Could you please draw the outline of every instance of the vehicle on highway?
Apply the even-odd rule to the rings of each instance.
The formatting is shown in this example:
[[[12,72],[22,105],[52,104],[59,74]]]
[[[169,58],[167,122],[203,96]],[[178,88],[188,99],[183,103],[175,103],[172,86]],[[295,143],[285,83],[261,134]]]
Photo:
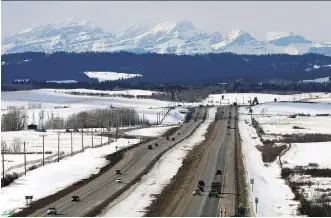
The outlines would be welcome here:
[[[166,140],[169,140],[169,136],[168,137],[167,135]]]
[[[220,195],[218,190],[214,189],[212,189],[209,193],[209,197],[219,197],[219,195]]]
[[[173,136],[172,141],[175,141],[175,138]]]
[[[198,181],[198,186],[203,186],[204,188],[205,184],[203,180],[199,180],[201,181]]]
[[[180,133],[177,134],[180,135]]]
[[[148,149],[152,149],[152,145],[148,145]]]
[[[228,120],[228,124],[230,124],[230,120]]]
[[[122,179],[121,178],[117,178],[116,181],[116,183],[122,183]]]
[[[227,135],[230,135],[230,133],[229,131]]]
[[[232,127],[229,125],[227,125],[227,129],[230,129]]]
[[[231,115],[231,112],[228,113]]]
[[[231,115],[230,114],[229,119],[231,119]]]
[[[66,133],[71,133],[70,129],[66,129]]]
[[[72,196],[72,202],[79,202],[80,201],[79,196]]]
[[[196,119],[193,120],[196,122]]]
[[[218,191],[220,195],[221,191],[221,183],[219,182],[213,182],[211,186],[211,189],[214,189]]]
[[[222,175],[222,171],[220,170],[216,170],[216,175]]]
[[[47,215],[57,215],[57,211],[55,207],[52,207],[47,210]]]
[[[158,145],[158,143],[155,143],[156,148]]]
[[[201,195],[201,192],[199,188],[197,188],[193,191],[193,195]]]
[[[116,175],[121,175],[121,170],[116,170]]]
[[[205,187],[201,186],[196,187],[202,192],[204,192],[204,188]]]

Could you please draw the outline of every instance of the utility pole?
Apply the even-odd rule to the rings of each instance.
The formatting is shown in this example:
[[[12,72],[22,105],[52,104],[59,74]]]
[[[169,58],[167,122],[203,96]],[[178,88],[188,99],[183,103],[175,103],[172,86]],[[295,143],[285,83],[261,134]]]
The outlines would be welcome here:
[[[43,143],[43,167],[45,163],[44,161],[44,157],[45,153],[44,150],[45,152],[44,147],[44,136],[46,135],[42,135]]]
[[[237,110],[237,106],[235,106],[235,130],[234,128],[235,132],[235,191],[236,189],[235,198],[235,209],[237,215],[238,209],[238,165],[237,161],[238,163],[237,152],[237,113],[236,115]]]
[[[59,163],[60,153],[60,132],[58,132],[58,161]]]
[[[102,144],[102,120],[100,120],[100,143],[101,141],[100,147]]]
[[[24,162],[25,176],[26,174],[26,148],[25,144],[26,146],[25,142],[26,141],[23,142],[24,148]],[[4,172],[4,167],[3,170]]]
[[[73,154],[73,146],[72,135],[72,131],[70,132],[71,134],[71,157]]]
[[[82,125],[82,151],[84,151],[83,138],[83,122]]]
[[[93,127],[91,131],[92,131],[92,149],[93,147]]]
[[[4,147],[2,147],[2,174],[3,180],[4,182],[5,174],[4,161]]]

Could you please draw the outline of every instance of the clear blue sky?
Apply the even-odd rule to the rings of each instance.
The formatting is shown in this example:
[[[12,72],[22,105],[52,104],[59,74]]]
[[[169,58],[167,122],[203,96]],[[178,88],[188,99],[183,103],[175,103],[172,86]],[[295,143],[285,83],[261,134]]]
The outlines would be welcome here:
[[[279,2],[223,2],[219,1],[207,2],[199,1],[171,2],[131,2],[127,1],[119,2],[99,2],[87,1],[83,2],[73,1],[68,2],[62,1],[14,2],[5,2],[1,2],[2,7],[1,11],[2,37],[29,28],[35,27],[43,24],[54,23],[67,20],[72,17],[78,17],[86,19],[99,26],[106,31],[111,31],[115,28],[124,28],[148,19],[155,20],[170,21],[191,20],[197,29],[213,32],[215,31],[224,32],[235,29],[239,29],[255,33],[260,36],[269,31],[278,31],[295,32],[311,40],[331,42],[331,30],[330,26],[331,16],[331,2],[298,1],[294,2],[285,1]]]

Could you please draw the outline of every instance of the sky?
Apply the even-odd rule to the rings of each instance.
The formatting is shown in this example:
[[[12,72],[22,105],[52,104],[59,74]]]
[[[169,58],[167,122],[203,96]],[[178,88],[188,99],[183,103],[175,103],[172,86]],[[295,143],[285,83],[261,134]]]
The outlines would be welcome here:
[[[132,2],[126,1],[119,2],[111,1],[101,1],[97,2],[93,1],[24,1],[20,2],[16,1],[1,1],[1,37],[11,34],[19,32],[23,30],[45,24],[61,22],[73,17],[77,17],[85,19],[100,27],[105,31],[113,32],[116,29],[122,29],[146,20],[157,20],[174,22],[182,20],[190,20],[196,29],[208,32],[219,32],[223,33],[232,30],[238,29],[250,32],[262,37],[264,33],[272,31],[290,32],[294,32],[303,36],[308,39],[323,42],[331,42],[331,30],[330,26],[331,16],[331,1],[325,1],[318,2],[312,1],[280,1],[276,2],[260,1],[251,2],[245,1],[208,1],[175,1],[159,2],[155,1],[141,2],[136,1]]]

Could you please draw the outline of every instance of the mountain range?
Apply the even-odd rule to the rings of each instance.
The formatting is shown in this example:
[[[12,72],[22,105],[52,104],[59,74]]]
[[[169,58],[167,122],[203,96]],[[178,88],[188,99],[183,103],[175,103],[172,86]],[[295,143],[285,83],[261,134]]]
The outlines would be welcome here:
[[[97,51],[105,51],[109,52],[120,51],[129,51],[135,53],[139,53],[180,54],[190,54],[221,53],[230,52],[238,54],[272,54],[285,53],[294,55],[308,53],[316,53],[331,56],[331,43],[320,43],[314,42],[292,32],[267,32],[263,40],[248,32],[240,30],[235,30],[224,33],[217,32],[210,34],[196,29],[190,21],[185,20],[177,22],[147,21],[113,33],[106,32],[101,28],[85,20],[74,18],[61,23],[45,25],[29,29],[4,37],[1,42],[2,46],[1,53],[16,53],[29,51],[50,53],[60,51],[74,52]]]

